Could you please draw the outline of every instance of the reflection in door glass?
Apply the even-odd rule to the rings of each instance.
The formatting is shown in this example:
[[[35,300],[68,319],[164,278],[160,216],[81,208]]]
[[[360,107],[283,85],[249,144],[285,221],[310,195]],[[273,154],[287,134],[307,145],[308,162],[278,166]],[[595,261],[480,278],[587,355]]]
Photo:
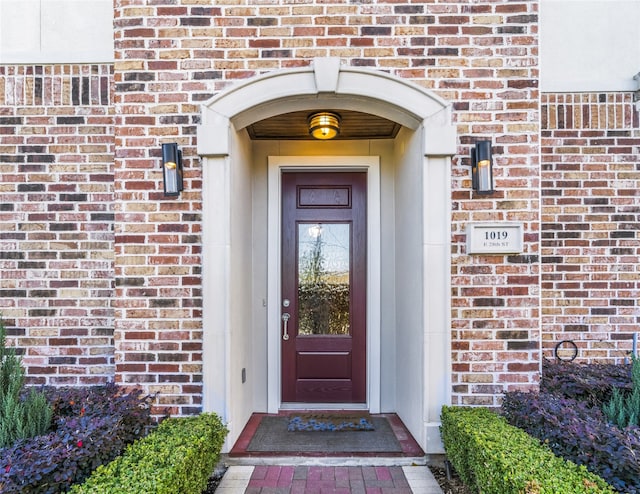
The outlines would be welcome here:
[[[350,223],[299,223],[298,228],[298,335],[348,335],[350,330],[349,326],[350,312]]]

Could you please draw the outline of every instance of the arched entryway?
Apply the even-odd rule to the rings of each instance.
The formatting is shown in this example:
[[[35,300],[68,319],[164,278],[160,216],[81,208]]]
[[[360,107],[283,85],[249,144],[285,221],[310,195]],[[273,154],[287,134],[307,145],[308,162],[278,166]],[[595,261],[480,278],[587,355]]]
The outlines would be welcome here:
[[[438,425],[440,407],[450,399],[450,318],[450,159],[457,149],[450,105],[423,88],[381,72],[343,66],[338,59],[315,59],[309,67],[272,73],[251,79],[218,95],[202,108],[202,123],[198,128],[198,150],[203,166],[203,283],[204,410],[219,412],[230,425],[229,445],[234,442],[252,412],[274,412],[283,406],[280,382],[281,331],[280,234],[281,174],[287,170],[357,170],[367,174],[367,331],[366,398],[361,405],[375,412],[397,412],[426,452],[440,452]],[[364,138],[327,142],[297,140],[284,135],[274,139],[252,139],[252,126],[275,117],[324,109],[370,115],[397,124],[397,133],[387,138]]]

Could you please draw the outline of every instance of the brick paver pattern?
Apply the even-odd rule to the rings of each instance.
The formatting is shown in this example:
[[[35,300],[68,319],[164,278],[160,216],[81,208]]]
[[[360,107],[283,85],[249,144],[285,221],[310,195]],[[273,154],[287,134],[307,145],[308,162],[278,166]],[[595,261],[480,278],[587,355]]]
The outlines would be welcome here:
[[[256,466],[244,494],[323,494],[328,493],[347,494],[351,493],[362,494],[408,494],[412,493],[402,468],[397,466],[343,467],[335,466]]]

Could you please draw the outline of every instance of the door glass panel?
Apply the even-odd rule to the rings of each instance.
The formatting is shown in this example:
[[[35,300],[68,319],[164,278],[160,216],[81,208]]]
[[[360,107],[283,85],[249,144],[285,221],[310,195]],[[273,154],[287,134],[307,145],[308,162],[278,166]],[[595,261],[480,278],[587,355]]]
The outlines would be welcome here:
[[[350,223],[298,223],[298,335],[350,335]]]

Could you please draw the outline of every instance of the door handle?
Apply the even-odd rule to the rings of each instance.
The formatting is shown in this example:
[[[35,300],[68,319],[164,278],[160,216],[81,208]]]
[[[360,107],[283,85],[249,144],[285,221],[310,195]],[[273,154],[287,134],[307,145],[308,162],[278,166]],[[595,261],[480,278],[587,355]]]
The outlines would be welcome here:
[[[289,339],[288,328],[288,321],[290,317],[290,313],[284,313],[282,314],[283,328],[283,337],[282,335],[283,340],[287,341]]]

